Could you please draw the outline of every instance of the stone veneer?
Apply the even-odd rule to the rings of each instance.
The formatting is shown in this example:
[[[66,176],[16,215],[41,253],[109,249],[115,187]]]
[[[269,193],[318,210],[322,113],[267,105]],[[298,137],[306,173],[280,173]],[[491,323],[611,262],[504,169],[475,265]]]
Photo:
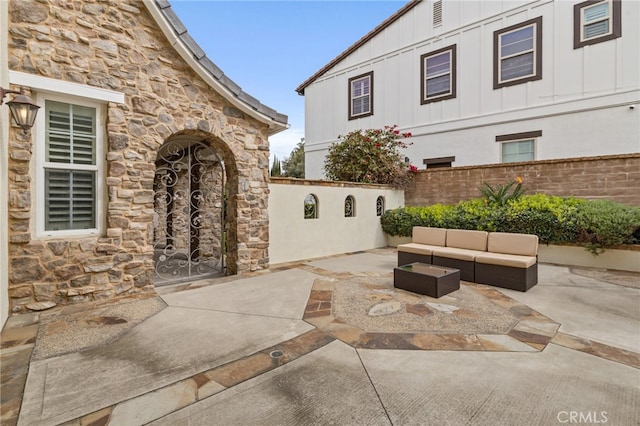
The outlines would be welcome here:
[[[197,75],[170,45],[142,2],[133,0],[89,2],[76,0],[11,1],[9,5],[9,69],[75,83],[83,84],[125,93],[125,103],[107,103],[105,146],[106,160],[104,185],[108,200],[105,204],[106,227],[103,236],[39,240],[33,232],[35,216],[32,202],[36,196],[34,178],[34,134],[26,135],[16,127],[10,128],[9,147],[9,207],[9,292],[12,312],[24,312],[32,302],[75,303],[153,291],[153,233],[155,160],[160,147],[175,135],[209,143],[225,162],[228,178],[227,255],[228,273],[234,274],[268,268],[268,126],[246,115],[234,107]]]

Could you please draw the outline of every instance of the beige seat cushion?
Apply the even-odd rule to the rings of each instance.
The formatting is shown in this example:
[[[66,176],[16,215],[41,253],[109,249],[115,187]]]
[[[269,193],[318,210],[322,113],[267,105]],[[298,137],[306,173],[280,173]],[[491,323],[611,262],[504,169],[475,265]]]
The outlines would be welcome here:
[[[445,247],[447,229],[424,227],[413,227],[412,232],[412,242],[415,243],[429,245],[434,246],[438,246]]]
[[[507,233],[493,232],[488,235],[488,252],[519,255],[526,256],[536,256],[538,249],[538,236],[530,234]]]
[[[487,251],[487,238],[488,234],[486,231],[466,230],[455,230],[449,229],[447,231],[446,242],[446,246],[449,247],[480,251]]]
[[[527,268],[534,265],[537,261],[536,256],[525,256],[508,254],[498,253],[487,252],[476,255],[475,259],[475,263],[496,265],[519,268]]]
[[[442,257],[466,261],[474,261],[477,255],[484,253],[484,252],[474,250],[462,249],[451,247],[446,247],[444,248],[438,248],[434,249],[432,255]]]
[[[434,248],[440,248],[442,247],[422,244],[411,243],[407,243],[403,244],[397,246],[397,250],[400,252],[404,252],[423,255],[431,255]]]

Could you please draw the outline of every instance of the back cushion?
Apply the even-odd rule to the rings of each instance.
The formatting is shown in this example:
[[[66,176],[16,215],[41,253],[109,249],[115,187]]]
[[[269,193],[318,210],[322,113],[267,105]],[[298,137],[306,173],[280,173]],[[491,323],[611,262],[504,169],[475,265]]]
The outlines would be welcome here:
[[[424,227],[413,227],[412,232],[412,241],[415,243],[438,246],[445,246],[446,237],[447,229]]]
[[[487,251],[487,237],[488,233],[486,231],[466,230],[455,230],[447,229],[446,244],[447,247],[451,247],[474,250],[483,251]]]
[[[493,232],[489,234],[488,241],[488,251],[498,253],[521,255],[530,256],[536,256],[538,248],[538,236],[529,234],[505,233]]]

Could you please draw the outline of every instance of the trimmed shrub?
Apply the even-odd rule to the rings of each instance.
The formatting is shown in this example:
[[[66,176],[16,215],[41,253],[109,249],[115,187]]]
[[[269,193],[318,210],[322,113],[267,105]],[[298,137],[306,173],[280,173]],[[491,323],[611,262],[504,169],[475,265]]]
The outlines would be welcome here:
[[[386,211],[381,218],[382,229],[387,235],[406,237],[412,235],[412,230],[413,226],[420,226],[444,228],[448,227],[446,219],[454,207],[440,204],[436,204],[431,206],[421,207],[404,207]]]
[[[387,211],[381,218],[382,229],[386,234],[396,236],[411,236],[413,226],[424,226],[453,229],[485,230],[491,232],[508,232],[534,234],[538,236],[541,243],[576,243],[584,245],[586,249],[595,254],[601,253],[608,247],[623,244],[640,244],[640,208],[627,206],[605,200],[595,201],[536,194],[534,195],[522,195],[517,198],[509,200],[505,205],[491,204],[482,199],[463,201],[455,205],[446,205],[438,204],[422,207],[405,207]]]
[[[640,208],[635,208],[623,205],[606,200],[595,200],[579,204],[576,214],[576,218],[578,230],[577,241],[583,244],[591,253],[598,254],[603,252],[606,247],[624,244],[634,244],[640,242],[638,233],[640,229]]]
[[[495,231],[494,226],[494,212],[502,210],[498,207],[491,207],[482,199],[474,199],[460,202],[453,207],[444,218],[445,227],[452,229],[464,229],[489,230]]]
[[[537,235],[542,243],[569,243],[576,242],[577,235],[576,216],[576,207],[585,201],[574,198],[566,198],[541,194],[522,196],[516,200],[509,202],[503,221],[498,228],[502,232],[517,232]]]

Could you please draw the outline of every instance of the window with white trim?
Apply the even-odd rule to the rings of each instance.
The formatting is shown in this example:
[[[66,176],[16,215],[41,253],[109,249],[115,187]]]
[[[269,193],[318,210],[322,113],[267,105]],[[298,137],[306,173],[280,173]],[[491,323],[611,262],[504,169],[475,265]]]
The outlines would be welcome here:
[[[540,79],[542,78],[542,16],[534,19],[494,32],[494,89]]]
[[[527,161],[531,161],[535,160],[535,139],[528,139],[519,141],[503,142],[502,144],[501,151],[502,163],[520,162]]]
[[[452,45],[421,56],[421,104],[424,104],[456,97],[456,45]]]
[[[506,163],[528,161],[535,161],[535,149],[537,138],[542,137],[542,130],[535,130],[519,133],[515,133],[496,136],[495,141],[501,143],[501,162]]]
[[[582,47],[586,45],[594,44],[617,38],[621,36],[621,2],[618,0],[592,0],[574,5],[574,49]]]
[[[349,120],[355,119],[368,116],[373,115],[373,71],[365,74],[349,79]]]
[[[103,172],[102,150],[103,136],[102,113],[100,104],[59,97],[40,97],[40,104],[45,106],[43,115],[42,130],[38,130],[38,197],[42,207],[38,216],[38,233],[47,236],[79,235],[96,233],[100,231],[101,211],[103,205],[101,201]]]

